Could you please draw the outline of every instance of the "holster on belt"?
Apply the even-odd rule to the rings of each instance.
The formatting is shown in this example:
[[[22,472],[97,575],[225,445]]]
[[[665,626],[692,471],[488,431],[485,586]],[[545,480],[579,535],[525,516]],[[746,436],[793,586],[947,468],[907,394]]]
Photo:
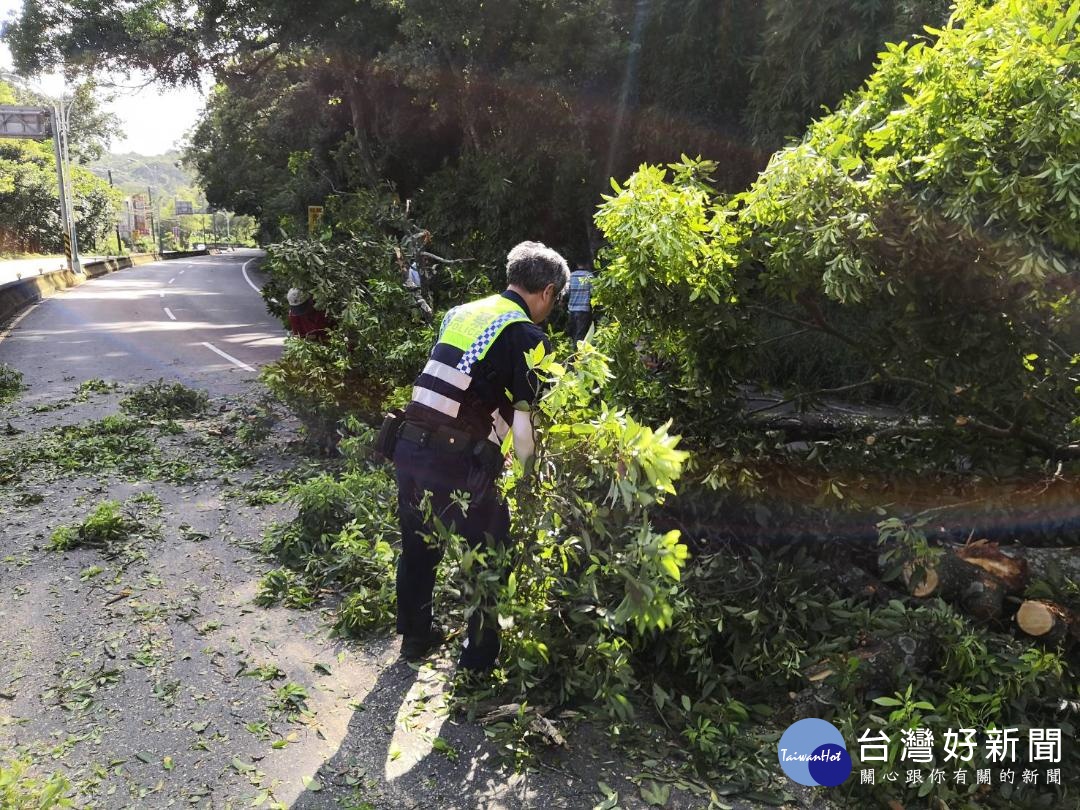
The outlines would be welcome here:
[[[378,433],[373,449],[376,455],[382,457],[386,460],[392,461],[399,433],[404,421],[404,410],[396,409],[386,414]]]
[[[422,448],[427,448],[444,453],[466,455],[473,457],[486,475],[494,479],[502,468],[502,456],[499,446],[485,438],[477,438],[470,432],[443,425],[431,427],[402,418],[395,434],[397,439],[408,441]]]
[[[476,441],[473,451],[473,455],[484,469],[493,477],[497,476],[502,469],[503,461],[503,457],[499,446],[486,439]]]

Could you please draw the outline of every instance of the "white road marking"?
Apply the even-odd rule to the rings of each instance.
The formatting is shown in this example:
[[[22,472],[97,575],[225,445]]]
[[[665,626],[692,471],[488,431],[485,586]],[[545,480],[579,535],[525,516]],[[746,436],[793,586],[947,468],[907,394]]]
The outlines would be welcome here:
[[[159,297],[163,298],[165,297],[165,293],[166,292],[162,291],[160,292],[159,293]]]
[[[261,289],[253,283],[248,275],[247,270],[247,266],[256,259],[250,259],[242,265],[242,273],[244,278],[251,288],[255,290],[256,292],[261,294]]]
[[[40,301],[33,304],[21,313],[4,329],[0,333],[0,342],[7,338],[10,334],[29,313],[38,307],[37,306],[41,303]]]
[[[180,270],[178,273],[178,275],[182,275],[184,274],[185,270]]]
[[[174,277],[169,279],[168,284],[171,284],[175,282],[176,278]]]
[[[174,321],[177,320],[175,316],[172,312],[168,307],[164,307],[164,311],[169,318]]]
[[[203,342],[202,344],[238,367],[251,372],[256,372],[256,369],[244,363],[219,349],[209,342]]]

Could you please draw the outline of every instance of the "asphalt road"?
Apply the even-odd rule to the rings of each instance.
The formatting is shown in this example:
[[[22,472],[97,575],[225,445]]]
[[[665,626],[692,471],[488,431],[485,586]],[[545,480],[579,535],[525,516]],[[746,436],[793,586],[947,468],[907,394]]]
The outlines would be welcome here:
[[[170,379],[217,394],[227,394],[245,387],[256,375],[259,367],[279,357],[285,334],[281,324],[267,313],[258,290],[263,278],[256,268],[262,251],[239,250],[234,253],[159,262],[125,270],[93,280],[48,299],[17,320],[7,336],[0,339],[0,361],[19,369],[33,386],[20,401],[22,408],[70,395],[72,383],[94,378],[127,383]]]

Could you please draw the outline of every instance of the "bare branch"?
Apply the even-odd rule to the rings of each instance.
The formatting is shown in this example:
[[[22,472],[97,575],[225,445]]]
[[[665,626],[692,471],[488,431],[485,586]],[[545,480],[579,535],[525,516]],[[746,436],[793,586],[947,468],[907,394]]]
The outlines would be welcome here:
[[[770,410],[805,399],[814,398],[825,395],[841,394],[871,385],[879,383],[881,381],[875,378],[844,386],[799,393],[787,399],[779,401],[775,403],[749,411],[747,415],[752,415]]]

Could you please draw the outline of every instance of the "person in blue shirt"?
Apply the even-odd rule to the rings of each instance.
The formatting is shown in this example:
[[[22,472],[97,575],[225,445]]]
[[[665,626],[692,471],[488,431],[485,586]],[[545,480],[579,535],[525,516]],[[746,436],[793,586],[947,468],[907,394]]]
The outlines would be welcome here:
[[[591,299],[592,285],[594,276],[585,263],[578,262],[575,270],[571,273],[569,282],[568,317],[567,334],[575,342],[584,339],[592,324],[593,318]]]
[[[410,235],[403,240],[404,248],[398,246],[394,251],[400,271],[403,285],[412,297],[421,316],[422,320],[426,323],[430,323],[433,318],[433,311],[424,293],[423,277],[421,271],[421,264],[422,258],[431,254],[426,254],[423,249],[430,241],[431,235],[429,231],[423,230]]]

